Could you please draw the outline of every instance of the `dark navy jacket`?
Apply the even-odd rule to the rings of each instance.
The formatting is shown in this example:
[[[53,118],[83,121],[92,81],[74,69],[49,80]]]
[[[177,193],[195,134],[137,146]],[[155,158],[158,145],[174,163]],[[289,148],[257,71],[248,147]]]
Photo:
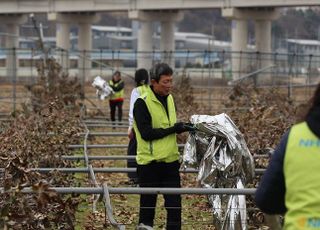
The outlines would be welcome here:
[[[264,212],[268,214],[282,214],[286,212],[285,201],[285,190],[284,165],[284,160],[286,148],[287,143],[290,130],[284,134],[271,159],[268,167],[262,178],[255,195],[255,201],[258,207]],[[320,138],[320,106],[314,108],[308,115],[306,119],[307,124],[311,131]]]

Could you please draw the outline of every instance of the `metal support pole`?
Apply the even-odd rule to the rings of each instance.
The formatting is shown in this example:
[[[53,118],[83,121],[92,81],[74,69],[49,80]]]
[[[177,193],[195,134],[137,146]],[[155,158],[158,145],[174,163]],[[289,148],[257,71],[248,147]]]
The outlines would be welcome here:
[[[311,81],[311,72],[312,66],[311,68],[312,59],[313,55],[311,53],[309,56],[308,68],[307,81],[307,85],[310,85]],[[307,87],[307,91],[306,95],[307,95],[309,99],[310,97],[310,89],[311,88]]]
[[[275,83],[274,79],[278,79],[278,72],[279,66],[277,66],[277,57],[278,53],[276,51],[274,54],[274,59],[273,64],[275,67],[275,71],[277,72],[273,73],[272,82],[272,84],[274,87]]]
[[[114,50],[112,50],[112,68],[114,68]]]
[[[14,46],[12,49],[12,75],[13,91],[13,111],[15,114],[16,110],[16,92],[17,76],[17,65],[18,67],[17,63],[18,59],[17,61],[16,49]]]
[[[100,69],[100,76],[102,76],[102,59],[103,51],[104,50],[100,49],[100,61],[99,65]]]
[[[134,51],[135,63],[135,70],[137,70],[138,66],[138,51],[136,50]]]
[[[185,68],[189,67],[188,66],[189,59],[190,51],[190,50],[187,50],[187,55],[186,57]]]
[[[289,76],[288,89],[288,98],[291,98],[292,94],[292,83],[293,73],[294,75],[293,71],[293,67],[296,55],[294,52],[292,55],[291,62],[289,63],[290,65],[289,70],[289,74],[288,72]],[[289,59],[290,61],[290,58]]]

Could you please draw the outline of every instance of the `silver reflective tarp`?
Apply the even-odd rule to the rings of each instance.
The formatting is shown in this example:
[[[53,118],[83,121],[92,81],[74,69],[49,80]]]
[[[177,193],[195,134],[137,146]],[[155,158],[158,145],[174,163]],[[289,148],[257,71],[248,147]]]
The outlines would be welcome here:
[[[188,138],[184,149],[183,158],[183,167],[190,167],[199,169],[197,180],[199,181],[202,187],[209,188],[244,188],[245,184],[252,181],[254,174],[254,162],[243,136],[229,116],[224,113],[216,116],[202,115],[193,115],[189,121],[196,126],[196,131],[191,133]],[[244,195],[210,195],[208,198],[213,208],[214,226],[220,230],[233,230],[247,229],[246,224],[246,203]]]

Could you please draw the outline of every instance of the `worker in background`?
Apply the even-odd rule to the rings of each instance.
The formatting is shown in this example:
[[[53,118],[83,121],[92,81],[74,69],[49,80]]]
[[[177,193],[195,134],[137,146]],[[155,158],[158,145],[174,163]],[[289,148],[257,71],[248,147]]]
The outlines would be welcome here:
[[[151,79],[151,85],[144,94],[137,99],[133,109],[134,119],[134,129],[136,133],[137,143],[137,170],[139,187],[147,187],[180,188],[180,181],[179,168],[180,168],[178,147],[176,137],[176,133],[180,133],[193,130],[193,128],[184,123],[176,121],[176,110],[173,98],[170,92],[173,85],[173,71],[166,63],[161,63],[156,65],[150,75]],[[140,199],[140,212],[138,229],[152,229],[154,220],[157,195],[151,195],[141,194]],[[181,195],[164,195],[165,205],[167,212],[167,230],[177,230],[181,229]]]
[[[134,79],[136,84],[136,87],[132,90],[130,99],[129,116],[129,122],[128,135],[129,139],[128,152],[127,151],[128,156],[134,156],[136,155],[137,145],[135,134],[135,132],[133,128],[133,109],[135,101],[143,94],[147,91],[148,87],[149,75],[147,70],[143,68],[136,70]],[[135,184],[137,184],[137,180],[138,180],[136,172],[129,172],[128,175],[130,183]],[[127,167],[130,168],[135,168],[137,167],[136,160],[134,159],[129,159],[127,162]]]
[[[264,212],[268,214],[285,214],[284,229],[288,230],[307,229],[320,229],[320,181],[319,177],[320,163],[320,84],[319,84],[310,103],[310,108],[307,113],[302,122],[293,125],[289,131],[284,134],[274,153],[267,169],[263,176],[256,193],[255,200],[258,207]]]
[[[118,121],[120,125],[121,123],[123,110],[122,110],[124,98],[124,82],[121,78],[121,74],[119,71],[115,71],[115,72],[112,77],[112,78],[109,82],[109,86],[113,89],[114,93],[114,94],[111,95],[109,100],[111,121],[114,123],[115,123],[116,118],[115,120],[116,107],[118,110]]]

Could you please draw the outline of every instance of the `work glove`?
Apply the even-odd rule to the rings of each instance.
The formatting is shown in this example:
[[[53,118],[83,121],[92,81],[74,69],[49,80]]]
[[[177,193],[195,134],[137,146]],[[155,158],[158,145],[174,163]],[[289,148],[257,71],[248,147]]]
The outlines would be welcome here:
[[[190,123],[184,123],[184,126],[186,130],[187,131],[191,132],[196,130],[196,126],[195,128],[194,124]]]
[[[190,123],[178,122],[174,124],[174,128],[176,133],[179,134],[183,132],[190,131],[195,131],[195,127]]]

